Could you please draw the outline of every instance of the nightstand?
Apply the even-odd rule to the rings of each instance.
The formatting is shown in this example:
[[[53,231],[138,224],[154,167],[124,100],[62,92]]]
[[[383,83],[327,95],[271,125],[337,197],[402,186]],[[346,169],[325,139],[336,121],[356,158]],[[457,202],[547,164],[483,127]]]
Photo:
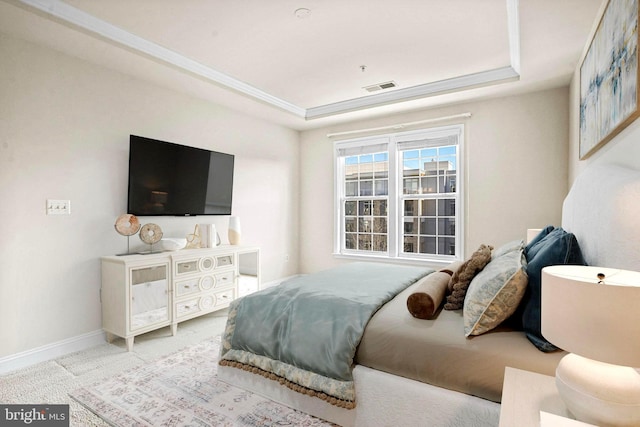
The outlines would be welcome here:
[[[575,418],[569,413],[557,391],[554,377],[508,367],[506,367],[503,388],[499,427],[540,427],[540,411],[567,418],[568,426]]]

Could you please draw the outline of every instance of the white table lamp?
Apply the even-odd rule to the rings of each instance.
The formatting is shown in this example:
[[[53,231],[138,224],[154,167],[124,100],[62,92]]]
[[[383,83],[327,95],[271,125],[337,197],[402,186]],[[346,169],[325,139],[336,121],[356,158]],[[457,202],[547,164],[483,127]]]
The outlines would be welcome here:
[[[542,269],[541,319],[543,336],[553,344],[569,352],[560,362],[556,371],[556,383],[559,393],[569,410],[578,420],[601,426],[640,426],[640,324],[640,273],[617,269],[581,266],[552,266]]]

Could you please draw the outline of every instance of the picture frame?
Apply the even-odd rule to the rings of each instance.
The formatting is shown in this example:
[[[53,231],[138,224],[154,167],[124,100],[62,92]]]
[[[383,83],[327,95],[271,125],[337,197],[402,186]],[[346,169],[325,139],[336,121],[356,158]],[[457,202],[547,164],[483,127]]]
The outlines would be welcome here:
[[[639,0],[608,0],[595,32],[580,66],[579,155],[581,161],[589,157],[640,116],[639,102],[640,96],[640,78],[638,62],[638,44]]]

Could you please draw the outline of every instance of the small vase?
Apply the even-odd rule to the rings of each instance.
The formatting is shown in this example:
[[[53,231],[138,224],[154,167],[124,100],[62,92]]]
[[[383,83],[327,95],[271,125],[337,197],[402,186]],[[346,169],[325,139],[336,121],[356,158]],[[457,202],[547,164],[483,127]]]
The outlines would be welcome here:
[[[241,230],[239,217],[232,216],[229,218],[228,235],[229,241],[231,245],[239,245],[241,238]]]

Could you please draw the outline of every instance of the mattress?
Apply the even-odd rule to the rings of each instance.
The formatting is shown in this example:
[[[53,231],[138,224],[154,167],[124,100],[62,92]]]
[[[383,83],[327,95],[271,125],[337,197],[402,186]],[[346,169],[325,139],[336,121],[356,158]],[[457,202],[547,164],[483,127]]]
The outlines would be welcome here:
[[[482,335],[469,338],[464,337],[462,310],[449,311],[441,310],[433,320],[416,319],[407,311],[406,300],[418,284],[414,284],[399,294],[379,310],[369,321],[356,354],[356,363],[381,371],[486,399],[500,403],[505,367],[507,366],[553,376],[557,365],[566,352],[543,353],[530,343],[523,332],[504,327],[500,327]]]

